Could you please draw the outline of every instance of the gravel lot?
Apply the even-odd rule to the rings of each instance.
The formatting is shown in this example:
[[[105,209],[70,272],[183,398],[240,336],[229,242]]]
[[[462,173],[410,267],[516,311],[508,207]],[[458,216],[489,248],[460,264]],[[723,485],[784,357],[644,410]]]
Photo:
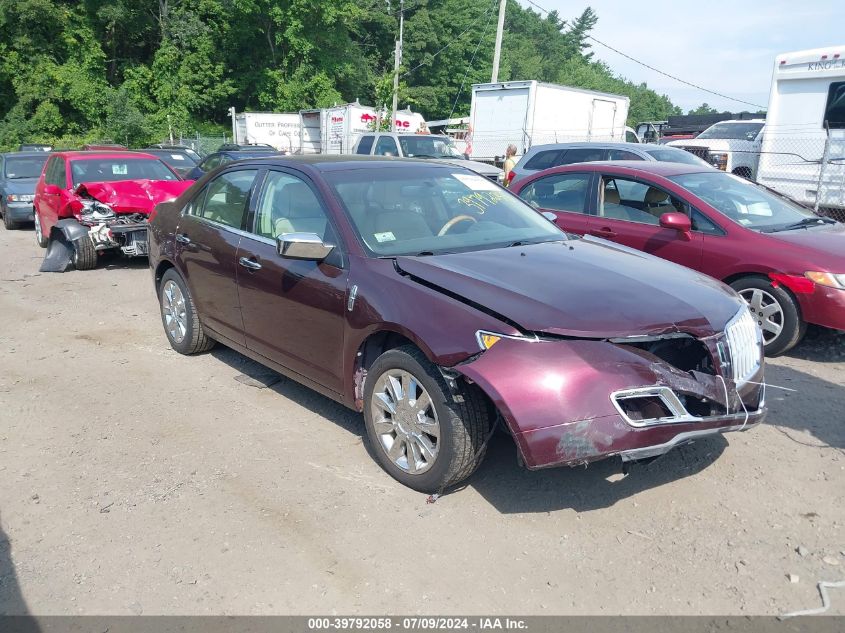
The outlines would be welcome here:
[[[71,614],[406,614],[773,614],[819,606],[816,581],[845,579],[845,339],[816,331],[797,350],[768,364],[768,381],[795,391],[769,390],[770,422],[749,432],[697,442],[623,476],[617,462],[599,463],[587,469],[530,472],[519,469],[510,439],[497,435],[484,464],[463,489],[428,505],[425,496],[399,486],[375,465],[362,441],[363,422],[356,414],[286,379],[261,389],[234,380],[243,373],[264,378],[268,372],[237,353],[220,347],[207,355],[187,359],[173,352],[165,339],[146,261],[110,260],[95,271],[38,275],[42,255],[30,230],[0,231],[0,597],[0,613]],[[845,614],[845,590],[832,590],[832,613]]]

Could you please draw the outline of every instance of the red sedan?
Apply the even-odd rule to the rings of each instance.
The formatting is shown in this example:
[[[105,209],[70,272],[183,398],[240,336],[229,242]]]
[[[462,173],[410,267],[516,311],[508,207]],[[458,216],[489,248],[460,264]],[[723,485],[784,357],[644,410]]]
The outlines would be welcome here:
[[[517,183],[512,191],[540,210],[555,213],[557,225],[570,232],[595,236],[641,250],[702,272],[729,284],[747,301],[764,334],[766,354],[782,354],[801,341],[808,323],[845,331],[845,225],[820,216],[767,189],[723,172],[684,164],[616,161],[612,163],[584,163],[546,170]]]

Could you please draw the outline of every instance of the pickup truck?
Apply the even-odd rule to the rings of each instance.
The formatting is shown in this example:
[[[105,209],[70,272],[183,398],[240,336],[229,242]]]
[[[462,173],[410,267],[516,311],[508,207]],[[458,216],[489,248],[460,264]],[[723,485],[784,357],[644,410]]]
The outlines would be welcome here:
[[[502,170],[486,163],[469,160],[456,147],[453,140],[447,136],[426,134],[384,133],[365,133],[358,138],[353,148],[352,154],[380,156],[392,156],[435,160],[442,163],[446,163],[467,168],[498,183],[502,183],[504,175]]]
[[[756,178],[760,158],[763,130],[766,121],[760,119],[736,120],[723,121],[712,125],[694,139],[671,141],[667,145],[687,150],[705,160],[718,169],[752,180]]]

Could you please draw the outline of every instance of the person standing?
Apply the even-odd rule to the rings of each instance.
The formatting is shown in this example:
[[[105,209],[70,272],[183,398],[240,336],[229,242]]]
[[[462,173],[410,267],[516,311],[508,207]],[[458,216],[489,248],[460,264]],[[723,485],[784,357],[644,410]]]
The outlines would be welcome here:
[[[505,187],[509,187],[511,180],[511,174],[517,163],[515,156],[517,151],[515,144],[508,144],[505,154],[506,156],[503,167],[504,173],[504,179],[503,183]]]

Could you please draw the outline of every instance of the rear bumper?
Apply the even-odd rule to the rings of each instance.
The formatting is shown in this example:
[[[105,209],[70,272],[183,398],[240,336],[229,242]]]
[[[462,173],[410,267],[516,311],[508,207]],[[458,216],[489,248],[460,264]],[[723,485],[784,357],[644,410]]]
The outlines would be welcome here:
[[[32,203],[7,203],[5,207],[5,212],[8,216],[10,220],[17,221],[25,221],[30,222],[34,220],[34,209]]]
[[[693,374],[682,371],[643,351],[605,341],[572,340],[532,343],[503,339],[472,362],[452,368],[480,387],[492,400],[507,423],[527,467],[531,469],[583,464],[614,456],[630,461],[661,455],[677,446],[707,435],[748,429],[762,422],[766,416],[764,386],[762,366],[746,384],[739,385],[712,375]],[[633,391],[671,391],[683,405],[672,407],[671,415],[646,421],[630,419],[618,405],[619,394],[629,394]],[[696,415],[689,412],[703,409],[713,413]]]

